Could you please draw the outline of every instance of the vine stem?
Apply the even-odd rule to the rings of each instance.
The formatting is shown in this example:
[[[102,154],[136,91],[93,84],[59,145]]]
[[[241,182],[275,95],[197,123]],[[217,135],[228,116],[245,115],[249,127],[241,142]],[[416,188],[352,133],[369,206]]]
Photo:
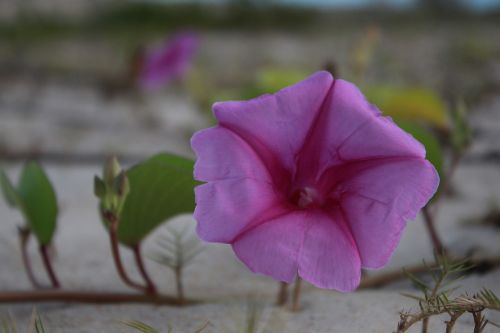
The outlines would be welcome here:
[[[284,282],[280,282],[279,285],[279,290],[276,302],[276,305],[281,306],[285,305],[288,300],[288,283]]]
[[[474,333],[482,333],[484,330],[485,326],[486,326],[488,321],[486,320],[482,314],[482,311],[473,311],[475,312],[471,312],[473,317],[474,323]]]
[[[463,152],[454,152],[452,158],[448,171],[445,176],[443,182],[441,186],[441,190],[436,193],[433,204],[432,211],[429,206],[425,206],[422,210],[427,229],[432,241],[434,249],[436,253],[445,256],[448,254],[435,228],[434,217],[438,210],[442,202],[443,197],[447,194],[450,188],[452,178],[456,171],[463,156]]]
[[[100,292],[78,291],[48,290],[42,290],[38,291],[22,291],[0,292],[0,303],[49,302],[81,303],[102,304],[131,303],[139,303],[165,305],[188,305],[199,304],[201,301],[191,300],[185,300],[181,302],[175,297],[160,295],[124,293],[106,293]]]
[[[439,289],[443,283],[447,276],[447,273],[443,272],[435,281],[435,284],[431,292],[429,299],[436,299],[437,294]],[[427,317],[422,320],[422,333],[426,333],[428,332],[429,318],[430,317]],[[426,294],[426,299],[427,297],[427,291]]]
[[[140,273],[146,284],[146,290],[145,288],[146,293],[151,294],[157,294],[157,289],[155,285],[146,270],[141,252],[140,244],[136,244],[131,247],[135,258],[136,264]]]
[[[428,327],[429,321],[429,317],[427,317],[422,320],[422,333],[428,333]]]
[[[21,250],[22,260],[29,280],[35,289],[40,289],[44,287],[38,282],[35,276],[32,268],[31,261],[28,254],[28,249],[27,249],[31,233],[29,229],[20,227],[18,231],[19,231],[20,246]]]
[[[43,263],[53,287],[54,288],[60,288],[60,284],[58,279],[53,268],[51,261],[51,259],[48,252],[49,247],[45,244],[41,244],[39,248]]]
[[[463,312],[458,312],[450,315],[450,320],[448,321],[446,321],[446,333],[452,333],[452,332],[457,320],[459,319],[459,317],[463,315]]]
[[[442,242],[435,228],[435,222],[433,216],[429,210],[428,206],[426,206],[422,209],[423,217],[424,215],[424,220],[432,242],[434,249],[435,252],[440,255],[446,256],[447,252],[447,251]]]
[[[301,291],[302,279],[299,277],[297,277],[294,288],[293,293],[292,306],[292,310],[293,312],[297,312],[299,310],[299,306]]]
[[[133,288],[139,290],[143,292],[147,292],[147,288],[131,280],[128,276],[125,270],[120,256],[118,240],[117,235],[118,219],[111,214],[106,217],[109,222],[109,231],[110,241],[113,259],[117,270],[120,277],[124,283]]]

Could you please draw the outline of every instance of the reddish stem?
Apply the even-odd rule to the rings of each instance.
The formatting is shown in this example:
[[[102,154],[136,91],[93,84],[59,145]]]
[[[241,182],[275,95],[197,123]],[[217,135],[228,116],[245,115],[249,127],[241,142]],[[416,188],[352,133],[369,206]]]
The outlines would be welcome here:
[[[140,303],[157,304],[182,305],[195,304],[200,301],[186,300],[182,303],[175,297],[163,295],[136,294],[128,293],[108,293],[102,292],[80,291],[46,290],[40,291],[22,291],[0,292],[0,303],[15,303],[54,302],[77,303],[107,304],[124,303]]]
[[[422,211],[424,218],[425,223],[433,244],[434,250],[438,255],[443,255],[444,257],[447,253],[446,249],[441,241],[435,228],[434,221],[433,217],[429,210],[428,206],[425,206],[422,210]]]
[[[276,302],[276,305],[281,306],[285,305],[288,299],[288,283],[284,282],[280,282],[279,284],[280,286]]]
[[[120,256],[118,240],[117,235],[118,219],[111,215],[106,217],[110,224],[109,229],[110,241],[113,259],[118,273],[123,282],[132,288],[137,289],[143,292],[147,292],[146,288],[140,284],[136,283],[129,278],[125,270]]]
[[[139,244],[136,244],[131,247],[133,251],[137,267],[138,267],[140,273],[146,284],[146,293],[151,294],[157,294],[157,290],[155,285],[146,270],[142,257],[140,246]]]
[[[22,259],[28,278],[35,289],[39,289],[44,288],[37,280],[34,274],[28,252],[27,248],[29,241],[31,233],[29,229],[25,228],[19,228],[19,234]]]
[[[54,288],[60,288],[60,284],[53,268],[52,265],[48,251],[48,246],[46,245],[40,245],[40,252],[44,266],[46,270],[50,280],[53,287]]]
[[[293,293],[292,306],[292,310],[293,312],[297,312],[298,311],[300,307],[299,304],[301,292],[302,279],[299,277],[298,276],[296,281]]]

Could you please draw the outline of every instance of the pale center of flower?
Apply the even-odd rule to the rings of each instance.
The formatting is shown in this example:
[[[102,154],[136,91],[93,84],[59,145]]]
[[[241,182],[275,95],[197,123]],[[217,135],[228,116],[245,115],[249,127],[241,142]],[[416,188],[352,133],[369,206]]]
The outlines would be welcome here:
[[[313,206],[321,206],[322,202],[321,196],[318,190],[313,187],[304,187],[298,189],[291,194],[290,200],[292,204],[300,208],[307,208]]]

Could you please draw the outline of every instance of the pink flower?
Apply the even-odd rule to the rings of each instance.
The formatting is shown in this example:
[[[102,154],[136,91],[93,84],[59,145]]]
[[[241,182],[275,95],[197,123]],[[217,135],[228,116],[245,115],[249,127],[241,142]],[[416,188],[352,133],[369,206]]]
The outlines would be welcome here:
[[[186,72],[190,66],[199,44],[199,39],[197,35],[193,33],[188,33],[184,32],[176,35],[170,40],[166,41],[163,45],[156,49],[151,50],[144,55],[142,69],[139,82],[144,88],[151,89],[157,88],[175,79],[181,78]]]
[[[305,80],[271,95],[266,95],[247,101],[216,102],[213,107],[218,126],[200,131],[192,137],[192,146],[198,157],[194,171],[195,179],[208,183],[196,187],[196,207],[194,215],[198,222],[197,231],[200,238],[206,241],[231,244],[238,258],[254,272],[270,276],[278,280],[292,282],[297,275],[319,287],[347,291],[355,289],[359,285],[361,268],[380,268],[388,262],[398,243],[407,220],[414,218],[436,191],[439,181],[436,170],[425,158],[425,148],[368,103],[362,94],[352,83],[333,78],[328,72],[318,72]]]

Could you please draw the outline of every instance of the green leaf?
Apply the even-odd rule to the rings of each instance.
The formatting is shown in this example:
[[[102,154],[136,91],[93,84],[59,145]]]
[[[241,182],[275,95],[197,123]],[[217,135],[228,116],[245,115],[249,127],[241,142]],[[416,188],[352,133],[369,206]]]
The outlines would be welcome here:
[[[52,238],[56,228],[56,223],[58,211],[56,195],[54,190],[46,174],[40,165],[35,162],[28,162],[23,169],[18,186],[18,192],[22,202],[22,210],[28,224],[36,236],[40,244],[45,245],[49,244]]]
[[[97,197],[102,199],[106,194],[106,186],[103,180],[97,176],[94,176],[94,195]]]
[[[0,170],[0,185],[2,189],[3,194],[6,201],[11,207],[16,207],[20,206],[20,202],[19,201],[20,199],[18,194],[16,190],[3,170]]]
[[[441,98],[432,91],[424,88],[416,87],[405,87],[376,85],[368,87],[363,91],[370,102],[376,105],[385,115],[393,117],[395,120],[414,121],[422,122],[438,128],[447,128],[449,125],[447,110]]]
[[[401,121],[397,121],[398,126],[413,136],[413,137],[424,145],[426,150],[426,158],[433,164],[437,171],[442,180],[444,176],[443,169],[443,153],[442,148],[436,138],[432,132],[417,124],[409,122]]]
[[[118,230],[118,238],[121,243],[131,246],[138,243],[157,227],[169,218],[182,213],[192,212],[194,208],[194,188],[198,183],[193,178],[194,161],[166,153],[162,153],[155,156],[127,171],[127,175],[130,183],[130,192],[126,199],[121,212]]]

